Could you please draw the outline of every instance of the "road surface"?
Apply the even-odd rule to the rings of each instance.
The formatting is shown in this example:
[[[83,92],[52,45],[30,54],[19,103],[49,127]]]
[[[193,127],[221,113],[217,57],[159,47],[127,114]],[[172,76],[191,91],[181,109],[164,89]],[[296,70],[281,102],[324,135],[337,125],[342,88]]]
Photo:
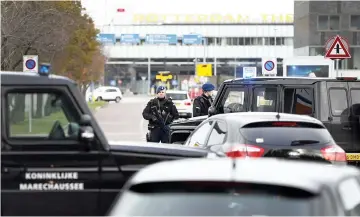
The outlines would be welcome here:
[[[145,136],[147,129],[147,121],[142,118],[142,112],[146,104],[152,97],[147,96],[135,95],[137,96],[131,95],[125,96],[119,103],[110,102],[106,107],[102,108],[95,112],[95,116],[97,120],[104,132],[106,136],[109,141],[146,141]]]

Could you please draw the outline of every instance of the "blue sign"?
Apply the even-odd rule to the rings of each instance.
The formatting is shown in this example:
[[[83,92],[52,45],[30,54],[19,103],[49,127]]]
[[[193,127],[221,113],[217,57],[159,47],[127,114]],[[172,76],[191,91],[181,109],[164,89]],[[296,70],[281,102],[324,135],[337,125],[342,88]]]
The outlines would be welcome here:
[[[33,59],[29,59],[27,60],[26,60],[25,64],[26,68],[31,70],[35,68],[36,67],[36,63]]]
[[[146,43],[149,44],[161,44],[176,45],[177,43],[177,36],[174,34],[167,34],[169,35],[163,34],[155,34],[151,35],[146,35]]]
[[[101,43],[106,44],[114,44],[116,43],[115,34],[98,34],[97,36],[97,40]]]
[[[121,45],[122,44],[139,44],[140,42],[140,35],[138,34],[122,34],[120,38]]]
[[[193,34],[189,34],[191,35],[183,35],[183,39],[182,41],[184,45],[200,45],[204,43],[202,43],[203,39],[201,35]]]
[[[268,71],[272,71],[274,69],[275,65],[273,61],[266,61],[264,65],[264,68]]]
[[[116,85],[116,81],[114,80],[110,80],[110,86],[115,86]]]

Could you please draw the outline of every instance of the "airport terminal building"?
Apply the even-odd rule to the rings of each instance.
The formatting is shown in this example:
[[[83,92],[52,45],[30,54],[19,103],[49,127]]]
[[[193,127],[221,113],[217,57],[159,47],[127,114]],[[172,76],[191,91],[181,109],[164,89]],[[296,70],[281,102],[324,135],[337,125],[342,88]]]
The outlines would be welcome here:
[[[151,84],[156,83],[156,75],[160,72],[169,72],[179,81],[187,80],[189,82],[194,82],[196,64],[204,62],[211,65],[213,69],[213,75],[217,75],[217,80],[213,83],[220,83],[227,78],[242,77],[244,67],[256,67],[256,74],[262,74],[262,58],[272,58],[276,60],[278,74],[282,74],[282,58],[293,56],[293,40],[294,34],[292,14],[260,14],[256,16],[247,16],[239,14],[166,14],[132,14],[131,24],[113,24],[97,27],[102,30],[98,37],[104,45],[104,51],[108,58],[105,70],[106,71],[104,81],[105,85],[116,82],[126,85],[135,80],[147,82],[149,73]]]

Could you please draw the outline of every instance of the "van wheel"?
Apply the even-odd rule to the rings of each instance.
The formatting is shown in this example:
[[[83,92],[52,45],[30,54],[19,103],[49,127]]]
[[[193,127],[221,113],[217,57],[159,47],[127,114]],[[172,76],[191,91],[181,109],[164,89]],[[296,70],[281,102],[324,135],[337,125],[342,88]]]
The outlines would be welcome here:
[[[115,100],[116,103],[119,103],[121,99],[120,97],[116,97]]]
[[[102,101],[102,97],[99,97],[95,100],[98,101]]]

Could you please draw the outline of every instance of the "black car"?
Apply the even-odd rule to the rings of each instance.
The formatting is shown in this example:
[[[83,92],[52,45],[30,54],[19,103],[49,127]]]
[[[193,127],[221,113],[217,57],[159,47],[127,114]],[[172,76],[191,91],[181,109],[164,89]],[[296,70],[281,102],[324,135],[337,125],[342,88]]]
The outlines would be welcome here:
[[[99,125],[85,102],[84,98],[75,82],[67,78],[59,76],[17,72],[1,72],[1,192],[1,214],[5,216],[15,215],[42,216],[62,216],[66,215],[95,216],[100,216],[105,214],[116,196],[120,192],[127,179],[144,166],[161,161],[188,158],[199,158],[207,155],[207,151],[194,148],[168,144],[136,143],[125,142],[121,143],[109,143]]]
[[[123,194],[118,197],[108,216],[360,216],[360,173],[358,169],[351,166],[326,165],[321,163],[292,161],[281,159],[258,158],[254,159],[239,159],[220,158],[216,159],[191,159],[159,163],[148,166],[137,173],[128,181],[124,188]]]
[[[324,125],[317,119],[307,116],[269,112],[243,112],[241,113],[223,114],[210,117],[198,126],[188,138],[183,146],[197,147],[207,149],[219,156],[238,157],[271,157],[286,158],[308,160],[316,160],[334,163],[346,164],[346,154],[344,150],[338,146]]]
[[[340,147],[346,151],[348,161],[360,162],[360,79],[350,77],[328,78],[288,77],[258,77],[249,79],[233,79],[225,81],[221,86],[215,99],[212,106],[209,110],[209,116],[221,114],[241,112],[276,112],[311,116],[322,122],[329,131],[336,142]],[[180,120],[171,124],[171,143],[183,143],[194,129],[203,121],[209,117],[207,115],[186,120]]]

